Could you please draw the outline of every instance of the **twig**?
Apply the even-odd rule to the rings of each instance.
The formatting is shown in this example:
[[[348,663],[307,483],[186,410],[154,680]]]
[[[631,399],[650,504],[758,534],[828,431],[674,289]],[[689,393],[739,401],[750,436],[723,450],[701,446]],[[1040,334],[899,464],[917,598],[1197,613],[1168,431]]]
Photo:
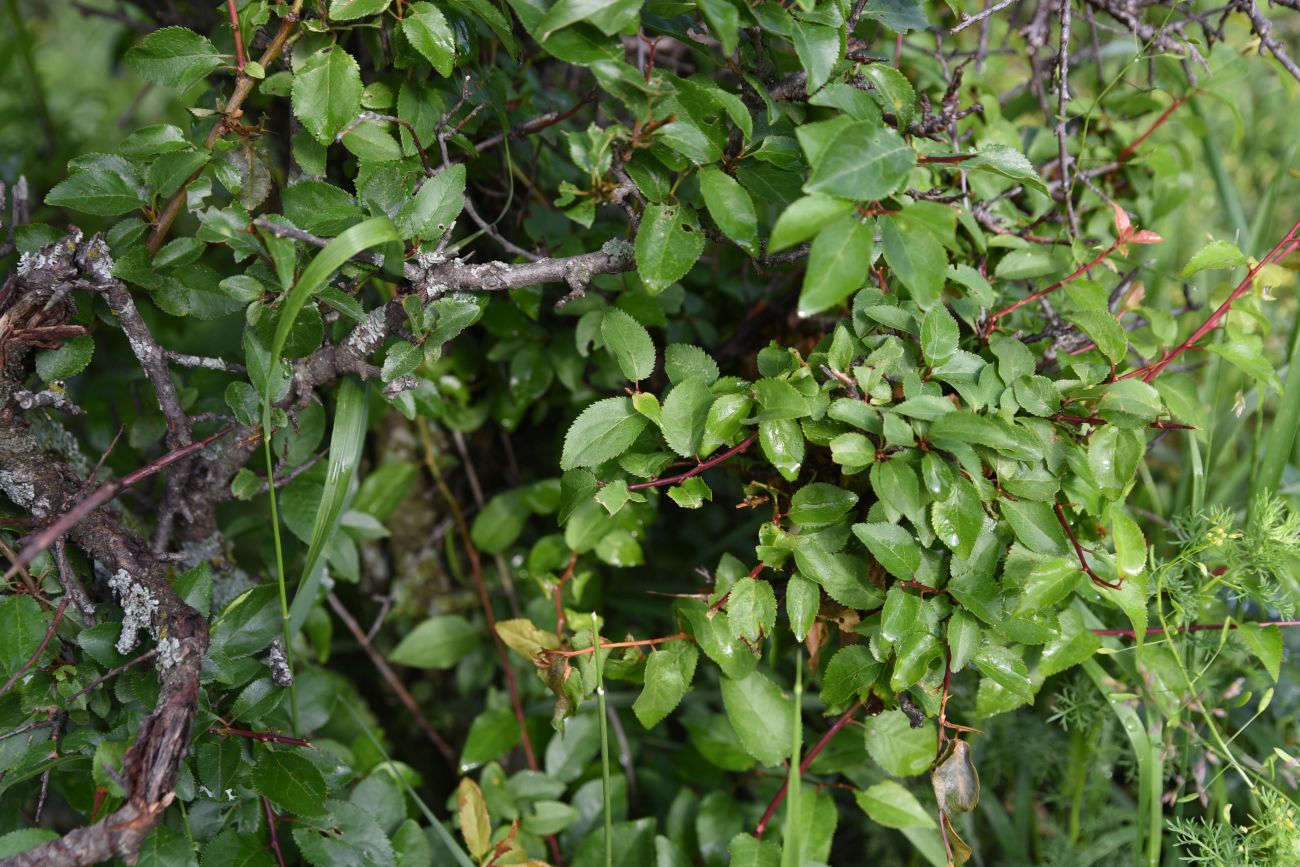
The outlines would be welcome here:
[[[242,74],[246,65],[246,61],[241,30],[235,0],[227,0],[227,7],[234,39],[237,67],[238,71]]]
[[[190,175],[166,203],[145,245],[151,254],[156,253],[161,247],[172,225],[180,213],[187,199],[188,186],[203,172],[201,167]],[[230,98],[225,105],[223,116],[211,129],[205,140],[204,148],[209,151],[227,130],[227,120],[238,116],[244,103],[254,88],[256,80],[241,73]],[[295,0],[292,7],[281,21],[279,29],[258,62],[264,70],[269,68],[281,54],[297,22],[302,0]]]
[[[7,694],[26,672],[37,661],[47,648],[62,618],[70,599],[65,595],[57,609],[44,637],[35,653],[22,665],[0,689],[0,696]]]
[[[1140,375],[1144,382],[1151,382],[1171,362],[1215,328],[1220,320],[1228,313],[1232,305],[1253,288],[1255,276],[1266,266],[1283,258],[1293,251],[1300,248],[1300,220],[1291,227],[1283,239],[1251,269],[1246,276],[1222,304],[1184,341],[1172,350],[1168,351],[1160,360],[1144,367],[1136,369],[1116,378],[1121,380]]]
[[[600,642],[600,649],[623,648],[657,645],[680,640],[692,640],[690,635],[684,632],[680,632],[672,635],[650,639],[619,642]],[[563,650],[545,651],[548,653],[563,657],[570,658],[581,656],[593,653],[596,649],[594,643],[593,646],[575,650]]]
[[[5,578],[11,578],[17,569],[27,565],[35,557],[74,527],[88,515],[123,491],[130,488],[161,470],[201,450],[213,441],[229,432],[230,428],[224,428],[205,438],[170,452],[119,479],[107,482],[99,486],[32,539],[21,551],[18,558],[6,573]]]
[[[268,828],[270,837],[270,845],[275,855],[278,867],[285,867],[286,862],[278,840],[277,829],[276,825],[277,819],[270,802],[266,796],[261,796],[261,800],[264,808],[268,824]]]
[[[332,591],[327,598],[330,606],[344,623],[393,691],[397,694],[398,698],[415,719],[420,728],[454,771],[457,767],[457,757],[455,752],[447,742],[431,724],[401,680],[367,638],[364,631]]]
[[[1065,515],[1062,504],[1058,501],[1053,503],[1056,516],[1060,525],[1069,539],[1079,561],[1081,570],[1088,575],[1094,584],[1103,587],[1116,590],[1121,589],[1123,582],[1114,583],[1105,581],[1092,569],[1087,560],[1085,550],[1079,542]]]
[[[800,763],[801,774],[806,772],[814,759],[829,743],[856,715],[863,706],[863,701],[857,700],[838,718],[813,747],[809,749]],[[754,837],[761,838],[767,826],[787,794],[788,777],[769,804],[753,833]]]
[[[628,490],[638,490],[673,485],[700,474],[749,449],[757,439],[758,434],[753,434],[735,446],[715,457],[701,463],[690,470],[678,475],[666,478],[654,479],[628,485]]]
[[[153,659],[157,654],[157,648],[150,649],[125,663],[112,669],[90,683],[77,692],[68,697],[67,702],[71,702],[111,679],[137,665]]]
[[[1018,1],[1016,0],[1000,0],[996,4],[987,8],[973,16],[969,16],[964,18],[954,27],[949,30],[949,35],[954,35],[976,23],[980,22],[988,18]]]
[[[1281,628],[1289,628],[1300,627],[1300,620],[1272,620],[1244,624],[1234,623],[1202,624],[1187,625],[1170,630],[1175,634],[1191,632],[1233,630],[1245,625],[1263,627],[1275,626]],[[1091,630],[1095,635],[1136,638],[1136,631],[1132,629],[1095,629]],[[1150,627],[1145,630],[1145,635],[1161,635],[1166,633],[1166,629],[1159,627]]]
[[[223,725],[211,727],[208,732],[218,735],[238,737],[264,743],[273,743],[315,749],[314,745],[307,739],[283,735],[275,731],[261,731],[242,729]]]
[[[1120,240],[1116,240],[1096,257],[1066,277],[1011,304],[991,314],[984,328],[985,339],[992,333],[997,321],[1018,309],[1051,293],[1062,286],[1085,274],[1098,265],[1123,244]]]
[[[1073,189],[1070,178],[1070,157],[1067,144],[1067,105],[1069,98],[1068,78],[1069,72],[1069,42],[1071,34],[1072,14],[1072,0],[1060,0],[1061,17],[1057,73],[1058,110],[1055,130],[1058,142],[1062,196],[1067,216],[1067,221],[1071,236],[1077,236],[1078,232],[1077,220],[1072,203]]]

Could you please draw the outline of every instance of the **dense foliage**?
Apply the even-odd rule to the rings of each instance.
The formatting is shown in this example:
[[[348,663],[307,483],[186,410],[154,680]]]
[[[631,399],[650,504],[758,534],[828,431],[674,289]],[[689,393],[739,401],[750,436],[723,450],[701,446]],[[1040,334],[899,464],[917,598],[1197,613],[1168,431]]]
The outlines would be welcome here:
[[[507,0],[44,4],[7,0],[0,133],[5,229],[0,318],[0,548],[9,564],[0,593],[0,856],[6,864],[401,865],[704,865],[1297,863],[1297,694],[1285,636],[1300,603],[1295,270],[1300,259],[1294,172],[1297,5],[951,0]]]

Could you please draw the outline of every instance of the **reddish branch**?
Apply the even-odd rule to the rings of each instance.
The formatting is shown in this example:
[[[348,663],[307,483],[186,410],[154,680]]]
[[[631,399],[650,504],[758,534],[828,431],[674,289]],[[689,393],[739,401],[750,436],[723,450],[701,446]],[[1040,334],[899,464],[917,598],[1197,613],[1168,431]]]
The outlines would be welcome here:
[[[203,172],[202,167],[186,178],[161,211],[145,245],[150,253],[156,253],[161,247],[171,227],[179,215],[186,202],[188,186]],[[211,129],[204,142],[204,149],[211,150],[228,129],[228,122],[238,117],[241,113],[243,104],[251,93],[256,83],[255,79],[243,74],[241,65],[241,71],[231,96],[225,105],[220,119]],[[279,29],[258,61],[264,70],[269,68],[280,56],[298,21],[298,10],[302,2],[298,0],[281,21]],[[236,20],[234,24],[237,43],[241,38]]]
[[[757,439],[757,433],[747,438],[737,445],[683,473],[671,477],[655,479],[628,485],[628,490],[637,490],[672,485],[684,481],[726,461],[738,454],[742,453],[749,449]]]
[[[241,31],[238,18],[238,14],[234,0],[227,0],[227,8],[230,19],[233,35],[236,54],[237,69],[242,73],[246,64],[246,60]]]
[[[277,831],[277,817],[268,798],[264,796],[261,797],[267,819],[270,838],[270,845],[275,855],[278,867],[285,867],[285,860],[279,843]]]
[[[681,640],[690,640],[691,636],[684,632],[680,632],[672,635],[650,639],[616,642],[599,641],[599,645],[602,650],[616,648],[651,646]],[[549,652],[559,656],[571,658],[593,653],[597,647],[593,643],[593,646],[575,650],[558,650]]]
[[[264,743],[273,743],[314,749],[314,745],[307,739],[283,735],[273,731],[261,731],[241,729],[223,725],[210,728],[209,732],[216,735],[238,737]]]
[[[14,574],[97,509],[114,498],[120,493],[171,465],[188,457],[230,431],[228,426],[203,439],[172,451],[121,478],[102,484],[78,502],[24,546],[17,559],[5,574],[5,580],[10,579]]]
[[[805,755],[800,764],[800,774],[806,773],[813,760],[829,743],[856,715],[863,706],[863,702],[859,699],[845,711],[832,725],[821,738]],[[760,838],[786,796],[788,788],[788,776],[765,811],[753,833],[753,837]]]
[[[1177,109],[1187,101],[1187,97],[1183,96],[1176,99],[1156,120],[1152,125],[1119,153],[1116,159],[1116,170],[1136,153],[1137,148],[1152,134],[1164,124]]]
[[[1121,380],[1141,375],[1143,382],[1151,382],[1175,359],[1194,345],[1217,326],[1230,310],[1234,303],[1252,289],[1256,275],[1266,266],[1278,262],[1300,247],[1300,222],[1296,222],[1277,245],[1257,263],[1223,303],[1183,342],[1168,352],[1158,361],[1146,366],[1129,372],[1117,378]]]
[[[1091,567],[1086,558],[1085,550],[1078,541],[1065,515],[1062,504],[1058,501],[1054,503],[1055,514],[1060,525],[1066,534],[1078,558],[1082,571],[1087,574],[1094,584],[1103,587],[1116,590],[1121,589],[1123,582],[1114,583],[1106,581],[1099,576]]]
[[[1105,419],[1098,416],[1077,416],[1061,414],[1056,414],[1053,419],[1061,422],[1073,424],[1088,424],[1100,426],[1108,423]],[[1170,421],[1158,420],[1149,424],[1148,427],[1163,430],[1194,430],[1195,426],[1178,423]]]
[[[65,594],[46,633],[37,650],[12,676],[0,689],[0,696],[5,695],[37,661],[46,650],[63,616],[70,598]]]
[[[1018,309],[1047,295],[1085,274],[1105,260],[1112,253],[1125,243],[1122,237],[1113,243],[1089,262],[1081,266],[1075,271],[1066,277],[1011,304],[991,314],[984,328],[984,337],[987,338],[993,331],[997,321]]]
[[[1251,625],[1261,627],[1275,626],[1281,628],[1289,628],[1300,627],[1300,620],[1276,620],[1256,622],[1248,624],[1228,623],[1206,624],[1196,624],[1179,627],[1171,631],[1176,634],[1191,632],[1234,630],[1243,625]],[[1136,638],[1137,632],[1132,629],[1120,629],[1092,629],[1093,633],[1100,636],[1110,636]],[[1159,627],[1150,627],[1145,632],[1145,636],[1166,634],[1166,629]]]

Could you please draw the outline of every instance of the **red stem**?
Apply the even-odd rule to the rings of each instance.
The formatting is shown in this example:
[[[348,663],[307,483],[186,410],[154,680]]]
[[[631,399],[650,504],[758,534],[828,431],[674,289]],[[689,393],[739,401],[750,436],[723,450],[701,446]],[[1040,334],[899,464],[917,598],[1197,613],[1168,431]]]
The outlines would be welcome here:
[[[1103,261],[1113,252],[1121,246],[1121,241],[1117,240],[1095,258],[1066,277],[1041,290],[1035,292],[992,314],[985,327],[984,336],[987,337],[992,331],[997,321],[1005,316],[1018,309],[1049,294],[1064,285],[1085,274]]]
[[[238,15],[235,4],[235,0],[227,0],[227,7],[231,23],[235,46],[237,65],[238,70],[242,73],[246,64],[246,58],[242,39],[242,35],[238,19]]]
[[[689,640],[690,636],[682,632],[673,635],[650,639],[619,642],[607,642],[601,641],[599,645],[601,649],[622,648],[657,645],[679,640]],[[570,658],[589,654],[595,651],[595,644],[591,647],[566,651],[553,651],[556,655]]]
[[[804,774],[815,758],[842,729],[847,725],[863,706],[863,702],[859,699],[845,711],[826,732],[822,737],[805,755],[800,764],[800,773]],[[760,839],[766,828],[785,797],[788,789],[788,776],[765,811],[755,829],[753,836]]]
[[[1179,107],[1188,99],[1184,96],[1177,99],[1164,111],[1148,129],[1119,153],[1116,160],[1117,168],[1131,158],[1141,144],[1153,133],[1164,124]]]
[[[1064,513],[1063,507],[1059,501],[1054,503],[1054,508],[1059,524],[1065,532],[1079,560],[1081,569],[1096,585],[1110,589],[1118,590],[1122,587],[1122,583],[1111,583],[1100,578],[1088,563],[1084,549],[1078,541]]]
[[[554,589],[554,602],[556,613],[556,637],[562,639],[566,619],[562,602],[563,587],[574,571],[578,557],[578,553],[572,553],[565,570]]]
[[[13,675],[0,689],[0,697],[8,693],[30,667],[37,661],[47,648],[62,618],[70,598],[65,594],[45,635],[37,650]]]
[[[1243,624],[1231,623],[1220,623],[1216,624],[1196,624],[1180,627],[1173,630],[1175,634],[1179,633],[1209,631],[1220,631],[1224,629],[1236,629]],[[1110,636],[1136,638],[1136,631],[1132,629],[1093,629],[1093,633],[1100,636]],[[1300,620],[1277,620],[1273,621],[1264,621],[1248,624],[1262,627],[1275,626],[1282,628],[1300,627]],[[1156,635],[1165,634],[1166,630],[1160,627],[1151,627],[1146,630],[1145,635]]]
[[[1229,311],[1232,305],[1252,288],[1254,279],[1262,268],[1279,260],[1300,247],[1300,221],[1298,221],[1278,244],[1254,266],[1226,300],[1182,343],[1167,353],[1157,362],[1129,372],[1116,379],[1121,380],[1141,375],[1144,382],[1150,382],[1160,374],[1166,366],[1215,328],[1219,322]]]
[[[209,728],[210,733],[219,735],[240,737],[264,743],[273,743],[311,748],[314,748],[310,741],[300,738],[283,735],[273,731],[259,731],[235,728],[227,726]]]
[[[277,863],[280,867],[285,867],[286,863],[279,843],[276,826],[276,817],[268,798],[264,796],[261,797],[267,818],[270,837],[270,845],[276,857]]]
[[[688,479],[724,462],[732,457],[749,449],[757,439],[759,434],[755,433],[737,445],[715,457],[701,463],[687,472],[667,478],[655,479],[628,485],[628,490],[637,490],[672,485]]]

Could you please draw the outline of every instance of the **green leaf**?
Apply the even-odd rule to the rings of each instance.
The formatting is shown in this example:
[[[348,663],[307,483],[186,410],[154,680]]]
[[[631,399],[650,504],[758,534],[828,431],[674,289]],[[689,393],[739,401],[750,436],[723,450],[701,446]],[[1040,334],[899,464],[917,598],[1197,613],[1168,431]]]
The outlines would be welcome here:
[[[1131,429],[1144,427],[1157,418],[1161,409],[1161,402],[1159,394],[1152,386],[1135,378],[1130,378],[1110,384],[1097,407],[1097,414],[1109,422],[1119,427]]]
[[[803,486],[792,497],[787,517],[796,524],[805,525],[815,525],[830,524],[838,521],[847,515],[857,503],[859,498],[857,494],[834,485],[819,482]]]
[[[746,576],[737,580],[728,593],[727,609],[733,635],[752,644],[758,642],[763,636],[772,634],[775,624],[777,605],[775,594],[771,586],[767,581]]]
[[[329,18],[338,21],[353,20],[377,14],[386,10],[393,0],[331,0],[329,10]]]
[[[1026,665],[1020,655],[1010,648],[993,645],[984,645],[974,656],[972,661],[981,674],[1007,691],[1021,703],[1032,702],[1034,690]]]
[[[728,846],[731,867],[779,867],[782,855],[782,849],[777,843],[760,840],[748,833],[740,833],[732,838]],[[670,867],[661,863],[657,867]]]
[[[13,675],[36,653],[48,629],[48,618],[44,615],[35,599],[25,596],[8,596],[0,601],[0,633],[6,637],[0,643],[0,669],[7,677]]]
[[[894,192],[903,182],[916,163],[916,152],[894,131],[863,122],[849,124],[830,141],[815,163],[805,191],[810,193],[819,192],[844,198],[866,201],[876,201]]]
[[[118,216],[139,208],[147,200],[147,194],[133,166],[122,157],[103,154],[91,154],[72,161],[68,164],[69,176],[50,190],[45,199],[46,204],[73,209],[80,212],[102,216]]]
[[[786,610],[791,630],[797,640],[803,641],[811,629],[820,608],[821,590],[817,584],[803,576],[796,574],[787,581],[785,597]]]
[[[334,819],[323,833],[306,826],[293,829],[292,835],[307,862],[314,865],[329,865],[372,864],[378,867],[388,867],[395,864],[395,858],[390,841],[374,816],[364,808],[347,801],[331,800],[320,806]]]
[[[895,584],[887,592],[880,622],[880,637],[885,643],[892,644],[919,630],[923,631],[922,614],[924,604],[919,596],[914,595],[902,587]]]
[[[1101,638],[1086,627],[1081,614],[1073,608],[1067,608],[1060,613],[1058,620],[1059,633],[1057,637],[1047,642],[1039,659],[1038,674],[1045,678],[1066,670],[1086,660],[1102,646]]]
[[[862,285],[868,274],[874,247],[872,228],[853,214],[840,218],[821,231],[812,242],[799,301],[798,313],[802,316],[809,316],[836,307]]]
[[[1057,557],[1035,565],[1027,577],[1014,611],[1015,615],[1029,615],[1054,605],[1069,595],[1077,586],[1082,573],[1077,563],[1065,557]]]
[[[254,835],[245,834],[233,828],[227,828],[214,836],[203,845],[203,867],[275,867],[276,863],[273,856]]]
[[[483,711],[471,723],[461,754],[459,768],[464,773],[502,756],[519,742],[521,736],[518,722],[509,708],[497,707]]]
[[[712,385],[719,377],[718,365],[710,355],[698,347],[693,345],[676,343],[668,345],[665,349],[665,371],[671,383],[676,384],[694,376],[703,379],[707,385]]]
[[[309,55],[295,71],[292,88],[292,103],[294,113],[308,131],[322,144],[331,144],[336,135],[355,119],[360,110],[360,102],[363,90],[358,64],[350,54],[339,46],[335,46]]]
[[[778,217],[769,240],[768,253],[774,253],[803,242],[816,236],[840,217],[853,211],[853,203],[848,200],[818,193],[814,193],[793,201]]]
[[[916,30],[925,30],[930,26],[924,9],[920,0],[872,0],[864,9],[861,17],[865,19],[876,20],[896,33],[901,34]]]
[[[699,452],[713,396],[703,378],[690,377],[675,385],[668,394],[663,404],[661,425],[666,442],[677,454],[689,458]]]
[[[888,780],[854,792],[854,798],[861,809],[876,823],[893,829],[918,828],[927,829],[937,827],[933,819],[912,793],[896,781]]]
[[[895,524],[882,523],[854,524],[853,531],[868,549],[876,560],[892,575],[903,580],[912,580],[920,566],[921,556],[921,549],[914,537],[903,528]]]
[[[907,517],[915,525],[920,526],[925,519],[924,503],[921,497],[920,484],[915,470],[903,460],[897,457],[888,461],[874,464],[871,469],[870,478],[872,487],[880,501],[893,510]]]
[[[893,710],[864,718],[864,734],[867,751],[873,761],[889,774],[900,777],[914,776],[923,773],[930,768],[935,756],[936,732],[934,725],[928,722],[917,728],[911,728],[908,719],[901,711]]]
[[[1033,188],[1046,195],[1048,191],[1045,183],[1031,162],[1019,150],[1003,144],[991,143],[982,146],[974,158],[963,161],[959,166],[964,170],[976,170],[997,174]]]
[[[465,619],[457,615],[445,615],[425,620],[404,636],[395,649],[389,653],[389,660],[399,664],[422,668],[448,668],[454,665],[480,643],[480,631]]]
[[[931,507],[931,525],[937,537],[962,560],[969,559],[985,523],[985,514],[977,492],[971,482],[960,476],[952,486],[948,497],[934,502]]]
[[[765,675],[756,671],[741,680],[726,677],[722,679],[722,696],[728,718],[745,750],[762,764],[769,767],[780,765],[784,759],[789,758],[793,731],[792,701]]]
[[[1066,317],[1080,327],[1097,346],[1100,351],[1115,365],[1123,360],[1128,348],[1128,337],[1123,328],[1112,314],[1104,310],[1081,310]]]
[[[729,616],[724,612],[717,612],[710,616],[708,607],[700,600],[678,600],[673,609],[683,623],[683,629],[690,634],[703,652],[718,665],[728,678],[742,679],[755,669],[756,659],[746,646],[734,636],[729,624]]]
[[[68,379],[84,370],[88,365],[93,354],[94,342],[90,334],[67,339],[56,349],[41,350],[36,354],[35,366],[38,376],[47,383]]]
[[[319,816],[325,811],[326,783],[320,772],[311,761],[294,752],[266,749],[251,773],[251,782],[257,791],[283,810],[298,816]]]
[[[182,90],[206,77],[210,72],[223,64],[223,60],[210,40],[184,27],[165,27],[154,31],[126,52],[126,63],[136,72],[150,82]]]
[[[899,129],[909,129],[915,112],[916,97],[915,90],[905,76],[892,66],[880,63],[874,63],[861,68],[861,76],[873,86],[872,94],[876,97],[881,109],[895,116]]]
[[[455,58],[456,38],[442,11],[429,2],[416,2],[411,5],[402,21],[403,33],[412,45],[433,67],[444,79],[451,76]]]
[[[940,365],[949,360],[957,351],[960,336],[957,322],[943,305],[936,305],[928,310],[922,320],[920,336],[922,350],[928,363],[932,367]]]
[[[1116,571],[1122,580],[1139,577],[1145,570],[1147,558],[1147,546],[1140,527],[1117,503],[1109,508],[1111,524],[1111,534],[1116,553],[1115,562]]]
[[[647,659],[644,675],[644,688],[633,704],[633,711],[643,726],[648,729],[653,728],[675,709],[690,687],[699,658],[699,651],[692,642],[679,641],[666,644],[650,653]]]
[[[1235,244],[1225,241],[1215,240],[1209,242],[1194,254],[1183,269],[1180,276],[1184,279],[1206,270],[1226,269],[1246,265],[1248,260]]]
[[[1267,626],[1251,623],[1242,623],[1236,631],[1250,652],[1259,660],[1274,682],[1278,682],[1283,654],[1283,637],[1280,629],[1277,625]]]
[[[395,221],[404,236],[428,240],[438,240],[450,230],[454,222],[463,210],[466,177],[464,164],[457,164],[424,181],[418,192],[413,197],[407,198],[395,217]]]
[[[844,646],[836,652],[828,664],[824,675],[820,694],[823,702],[829,707],[843,706],[856,696],[865,699],[871,687],[879,676],[882,665],[864,644]]]
[[[629,397],[612,397],[593,403],[576,419],[566,435],[560,465],[562,469],[568,470],[580,467],[594,467],[620,456],[631,446],[648,421],[636,412]]]
[[[1052,555],[1064,555],[1067,551],[1067,541],[1053,508],[1045,503],[1034,501],[1000,499],[999,506],[1002,516],[1010,525],[1017,539],[1029,549],[1041,554]]]
[[[913,301],[923,309],[929,309],[938,304],[948,272],[946,253],[941,243],[931,234],[906,217],[906,211],[899,215],[882,217],[880,221],[884,257],[891,270],[909,292]]]
[[[654,344],[647,330],[634,318],[618,308],[605,309],[601,322],[601,335],[606,347],[614,357],[625,377],[635,382],[647,379],[654,370],[656,355]]]
[[[792,40],[798,57],[807,74],[807,89],[810,93],[819,89],[827,82],[842,54],[841,31],[837,28],[796,18],[792,20]]]
[[[805,542],[796,548],[794,554],[797,567],[802,575],[819,583],[831,598],[843,605],[860,610],[867,610],[877,607],[882,600],[882,592],[868,581],[863,561],[850,555],[830,552],[816,542]]]
[[[760,408],[759,421],[772,421],[798,419],[810,415],[810,406],[806,397],[787,381],[780,379],[764,378],[755,383],[755,393]]]
[[[787,481],[794,481],[801,470],[805,455],[805,445],[803,433],[797,421],[787,419],[764,421],[759,423],[760,445],[766,458]]]
[[[684,277],[689,272],[704,250],[705,238],[699,229],[694,212],[684,205],[652,204],[645,209],[638,230],[635,244],[638,272],[651,294],[657,294]]]
[[[701,168],[699,175],[700,191],[710,215],[725,235],[734,241],[751,256],[758,256],[759,252],[757,215],[750,195],[735,179],[713,166]]]

